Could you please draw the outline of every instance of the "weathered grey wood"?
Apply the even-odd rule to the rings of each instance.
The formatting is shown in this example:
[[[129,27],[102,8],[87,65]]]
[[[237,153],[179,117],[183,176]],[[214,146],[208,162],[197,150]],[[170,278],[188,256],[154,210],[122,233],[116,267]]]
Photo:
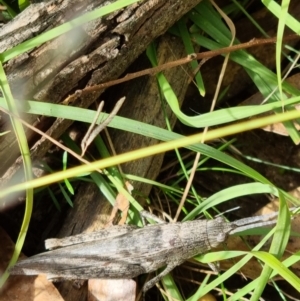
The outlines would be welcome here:
[[[84,88],[81,83],[82,79],[89,85],[97,84],[116,78],[122,74],[125,70],[145,49],[155,38],[162,34],[184,14],[202,0],[189,0],[185,1],[177,0],[168,1],[158,0],[141,1],[110,16],[106,16],[79,27],[30,52],[8,62],[5,67],[14,96],[21,99],[33,99],[59,103],[75,89]],[[9,36],[18,36],[17,24],[22,22],[22,26],[30,28],[29,33],[25,35],[25,39],[32,37],[32,32],[36,35],[49,26],[51,28],[84,12],[90,10],[109,2],[103,0],[93,1],[61,1],[52,1],[46,4],[36,4],[30,7],[18,16],[17,20],[5,25],[1,41],[7,38],[10,42],[1,47],[6,49],[21,42]],[[13,134],[0,137],[0,158],[6,158],[1,167],[0,173],[3,174],[1,181],[1,186],[7,184],[20,167],[20,162],[12,166],[18,155],[18,148]],[[53,138],[58,138],[69,127],[72,121],[65,121],[57,120],[49,130]],[[42,138],[33,149],[32,156],[33,160],[43,157],[49,148],[51,144]],[[84,96],[72,105],[87,107],[100,96],[103,91],[98,91]],[[37,14],[43,8],[41,15],[36,18],[43,21],[48,25],[31,28],[31,20],[28,16]],[[35,122],[35,126],[42,126],[35,116],[28,116],[27,121],[31,123]],[[2,128],[4,130],[9,129],[9,124],[5,124]],[[74,41],[74,35],[81,37]]]

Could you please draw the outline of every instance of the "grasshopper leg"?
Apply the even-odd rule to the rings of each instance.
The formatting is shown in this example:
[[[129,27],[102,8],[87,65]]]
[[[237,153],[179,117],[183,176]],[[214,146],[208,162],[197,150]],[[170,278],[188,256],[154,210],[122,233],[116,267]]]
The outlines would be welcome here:
[[[143,210],[139,212],[140,215],[144,226],[147,225],[146,220],[147,218],[152,220],[159,224],[165,224],[166,222],[155,215],[145,210]]]
[[[185,260],[182,260],[174,262],[168,264],[164,270],[158,275],[153,278],[147,282],[145,284],[143,288],[143,298],[145,301],[145,293],[151,288],[165,276],[170,272],[177,266],[182,264]]]

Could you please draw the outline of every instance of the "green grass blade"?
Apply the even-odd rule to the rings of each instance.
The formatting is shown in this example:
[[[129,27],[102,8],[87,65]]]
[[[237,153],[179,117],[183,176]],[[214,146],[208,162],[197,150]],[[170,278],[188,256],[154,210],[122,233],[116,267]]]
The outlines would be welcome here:
[[[262,0],[262,3],[266,6],[268,10],[272,13],[273,13],[279,20],[282,12],[281,6],[275,1],[273,0]],[[295,32],[295,33],[300,34],[300,22],[291,15],[287,13],[285,21],[285,25]]]
[[[182,221],[192,220],[202,212],[229,200],[235,198],[247,195],[259,194],[261,193],[270,194],[278,196],[278,192],[277,188],[273,186],[268,184],[256,183],[246,183],[248,184],[243,184],[232,186],[228,188],[222,190],[214,194],[208,198],[200,204],[187,215]]]
[[[24,243],[28,228],[31,216],[33,204],[33,188],[26,188],[26,194],[25,211],[23,220],[18,238],[15,247],[12,257],[7,268],[2,275],[0,279],[0,289],[4,284],[9,275],[8,270],[11,266],[15,264],[19,256]],[[25,180],[28,181],[32,179],[32,167],[29,148],[23,126],[19,119],[15,117],[10,117],[11,122],[18,144],[23,161]],[[6,101],[6,105],[9,109],[15,116],[19,116],[18,113],[18,109],[12,94],[5,74],[2,63],[0,61],[0,87]]]

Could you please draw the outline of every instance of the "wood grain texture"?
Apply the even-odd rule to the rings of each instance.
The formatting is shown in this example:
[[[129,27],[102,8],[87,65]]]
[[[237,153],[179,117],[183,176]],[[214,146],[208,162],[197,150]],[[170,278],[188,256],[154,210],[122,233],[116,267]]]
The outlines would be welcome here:
[[[75,89],[82,89],[86,85],[92,85],[102,83],[116,78],[122,74],[126,69],[146,48],[154,39],[162,34],[182,16],[202,0],[189,0],[185,1],[177,0],[168,1],[158,0],[139,1],[139,2],[111,15],[100,18],[80,27],[76,27],[69,32],[41,46],[6,63],[5,67],[11,88],[15,97],[19,99],[20,105],[26,106],[22,100],[29,99],[59,103]],[[86,12],[94,9],[108,2],[103,0],[93,1],[64,1],[60,0],[32,5],[11,22],[4,26],[0,39],[2,50],[8,49],[33,36],[45,31]],[[21,164],[17,159],[19,154],[17,144],[13,134],[0,137],[0,157],[7,158],[1,167],[0,173],[2,173],[1,186],[7,184],[20,168]],[[32,150],[32,160],[42,158],[52,144],[42,138],[37,141],[32,137],[32,143],[36,141],[35,145]],[[48,132],[54,138],[58,138],[73,122],[69,120],[57,120],[49,127],[47,124]],[[100,91],[86,95],[72,105],[88,108],[104,91]],[[26,116],[26,120],[38,127],[44,128],[46,124],[37,120],[36,116]],[[18,25],[23,28],[28,28],[28,33],[16,40],[15,37],[19,37]],[[7,122],[2,125],[2,130],[11,129],[8,120],[4,118]],[[35,25],[42,23],[42,26]]]

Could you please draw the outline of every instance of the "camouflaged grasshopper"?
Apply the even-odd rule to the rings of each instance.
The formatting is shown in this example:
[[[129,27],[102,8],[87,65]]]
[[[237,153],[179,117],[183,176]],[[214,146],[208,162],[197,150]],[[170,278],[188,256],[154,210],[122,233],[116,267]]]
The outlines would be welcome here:
[[[233,222],[227,222],[221,217],[210,220],[197,220],[184,222],[151,224],[142,228],[128,225],[116,226],[91,233],[81,234],[60,239],[49,239],[45,241],[46,248],[51,250],[18,262],[11,270],[11,274],[20,274],[29,275],[46,274],[49,280],[72,280],[96,278],[109,279],[133,278],[141,274],[152,272],[160,268],[166,267],[161,273],[146,283],[143,288],[144,293],[158,282],[165,275],[188,259],[200,254],[204,253],[226,241],[229,235],[249,229],[276,223],[274,219],[278,213],[273,213],[266,215],[246,218]]]

